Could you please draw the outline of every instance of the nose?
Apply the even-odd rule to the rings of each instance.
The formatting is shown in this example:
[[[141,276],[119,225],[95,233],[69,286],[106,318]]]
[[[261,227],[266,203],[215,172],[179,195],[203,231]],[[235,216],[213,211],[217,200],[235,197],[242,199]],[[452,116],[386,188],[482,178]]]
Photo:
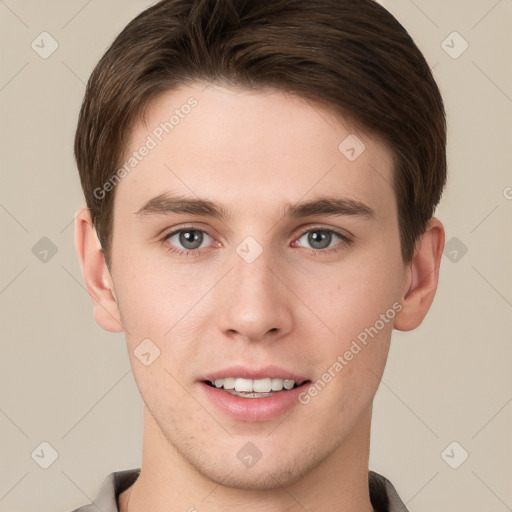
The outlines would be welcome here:
[[[253,261],[247,258],[242,252],[233,254],[230,263],[231,270],[221,282],[215,291],[217,308],[216,320],[223,335],[234,340],[238,338],[253,342],[268,339],[275,340],[291,331],[293,319],[293,305],[292,294],[286,284],[287,277],[284,273],[283,266],[277,259],[272,257],[269,250],[265,250]]]

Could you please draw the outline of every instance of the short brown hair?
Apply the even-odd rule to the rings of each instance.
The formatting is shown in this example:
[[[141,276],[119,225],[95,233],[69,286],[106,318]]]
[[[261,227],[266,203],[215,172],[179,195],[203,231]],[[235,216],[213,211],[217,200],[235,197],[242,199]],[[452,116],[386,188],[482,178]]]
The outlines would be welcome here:
[[[391,150],[394,160],[393,188],[396,196],[403,263],[410,262],[418,238],[423,234],[441,196],[446,180],[446,122],[442,98],[427,62],[403,26],[385,9],[373,0],[162,0],[133,19],[117,37],[96,66],[88,82],[76,130],[74,151],[87,204],[109,267],[111,251],[114,190],[100,199],[95,191],[117,171],[126,148],[135,122],[158,94],[198,81],[254,88],[274,88],[325,104],[346,117],[357,127],[379,137]]]

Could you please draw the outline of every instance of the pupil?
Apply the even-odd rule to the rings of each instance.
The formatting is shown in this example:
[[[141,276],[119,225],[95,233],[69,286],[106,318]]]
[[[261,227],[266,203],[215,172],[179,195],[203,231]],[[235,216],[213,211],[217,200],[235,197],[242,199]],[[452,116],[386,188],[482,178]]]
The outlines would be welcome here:
[[[185,231],[180,234],[180,242],[185,248],[193,250],[198,248],[202,244],[203,236],[201,232],[196,230],[192,230],[190,231]],[[192,247],[187,244],[193,244],[197,243],[197,245]]]
[[[318,249],[327,248],[330,244],[332,234],[328,232],[324,231],[314,231],[309,234],[308,238],[309,238],[308,242],[310,243],[313,248]],[[319,246],[314,244],[320,244]]]

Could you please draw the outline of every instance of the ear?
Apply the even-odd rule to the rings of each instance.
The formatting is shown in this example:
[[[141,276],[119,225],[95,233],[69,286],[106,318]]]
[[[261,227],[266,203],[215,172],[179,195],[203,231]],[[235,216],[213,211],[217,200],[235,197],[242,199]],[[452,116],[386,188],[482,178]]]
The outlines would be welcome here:
[[[445,242],[445,233],[443,225],[438,219],[432,217],[425,232],[417,242],[413,258],[408,268],[403,291],[400,301],[403,308],[396,314],[393,327],[401,331],[409,331],[419,327],[431,306],[437,289],[439,274],[439,269]]]
[[[95,320],[98,325],[109,332],[123,332],[118,305],[111,275],[106,263],[102,248],[93,225],[89,209],[85,207],[79,210],[75,218],[75,246],[86,286],[93,303]]]

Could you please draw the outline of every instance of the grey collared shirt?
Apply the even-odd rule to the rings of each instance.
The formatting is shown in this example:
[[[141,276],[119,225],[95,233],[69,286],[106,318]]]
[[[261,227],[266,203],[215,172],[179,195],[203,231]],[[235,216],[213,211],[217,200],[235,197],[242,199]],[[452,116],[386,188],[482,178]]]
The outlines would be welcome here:
[[[136,481],[140,473],[140,468],[132,469],[114,472],[109,474],[104,481],[93,503],[76,509],[71,512],[119,512],[118,504],[117,502],[119,495]],[[369,476],[370,496],[375,512],[408,512],[408,511],[391,482],[380,474],[370,471]]]

